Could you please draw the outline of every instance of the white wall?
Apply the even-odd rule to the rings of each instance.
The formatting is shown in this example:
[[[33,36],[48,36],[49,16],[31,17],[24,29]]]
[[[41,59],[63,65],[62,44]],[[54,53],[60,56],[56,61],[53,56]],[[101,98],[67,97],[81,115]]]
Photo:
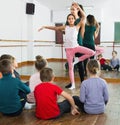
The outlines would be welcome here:
[[[0,39],[21,39],[21,35],[20,31],[21,27],[21,16],[20,18],[21,11],[20,13],[21,7],[21,1],[19,0],[12,0],[12,2],[9,0],[2,0],[0,3],[0,17],[1,15],[0,20]]]
[[[112,41],[110,42],[114,41],[114,22],[118,22],[116,21],[120,22],[120,15],[118,10],[119,10],[120,1],[118,0],[110,0],[108,1],[104,4],[104,5],[102,9],[102,20],[101,24],[102,22],[101,29],[101,40],[102,42],[107,41],[105,42],[110,41]],[[113,48],[107,47],[108,46],[114,45],[112,43],[106,44],[103,43],[101,44],[105,46],[105,50],[104,55],[106,58],[111,58],[111,52],[113,49]],[[120,60],[120,48],[118,46],[120,45],[116,45],[114,48],[114,49],[115,50],[118,52],[118,56]]]
[[[110,1],[106,2],[106,5],[105,3],[102,9],[102,20],[101,18],[102,22],[102,25],[101,30],[102,28],[101,35],[101,40],[104,41],[114,41],[114,22],[119,21],[120,23],[120,15],[118,11],[119,9],[120,1],[118,0],[108,0]]]
[[[5,40],[22,40],[22,42],[12,42],[14,43],[7,41],[8,42],[0,41],[0,47],[1,47],[0,51],[0,55],[4,54],[8,54],[7,53],[12,55],[20,62],[34,59],[36,54],[41,54],[40,49],[37,49],[40,51],[34,50],[34,40],[50,40],[55,41],[55,36],[54,38],[55,33],[52,31],[44,31],[40,33],[37,31],[40,26],[45,25],[53,25],[50,21],[50,10],[46,7],[34,0],[14,0],[10,1],[6,0],[2,0],[0,3],[0,13],[1,17],[0,22],[0,39]],[[26,14],[26,3],[28,2],[33,2],[35,5],[35,13],[34,15],[30,15]],[[53,53],[52,54],[52,50],[51,50],[47,53],[50,53],[51,54],[47,57],[51,57]],[[24,40],[28,40],[30,42],[24,42]],[[25,45],[23,48],[22,44],[26,44]],[[45,50],[44,48],[43,52],[43,54]]]
[[[34,39],[37,40],[49,40],[47,41],[51,40],[49,41],[55,41],[55,36],[54,38],[55,32],[54,31],[46,30],[44,30],[40,32],[38,32],[38,28],[39,28],[44,25],[53,25],[55,24],[52,24],[51,19],[51,11],[46,7],[42,5],[36,1],[34,2],[35,4],[35,9],[34,22],[33,27],[34,27],[33,31],[34,29]]]
[[[64,10],[55,10],[53,11],[52,20],[54,23],[65,23],[66,21],[67,16],[70,12],[70,10],[68,9]],[[84,10],[86,15],[91,14],[93,14],[99,22],[100,20],[101,22],[101,15],[102,17],[101,12],[101,8],[89,7],[85,7]]]

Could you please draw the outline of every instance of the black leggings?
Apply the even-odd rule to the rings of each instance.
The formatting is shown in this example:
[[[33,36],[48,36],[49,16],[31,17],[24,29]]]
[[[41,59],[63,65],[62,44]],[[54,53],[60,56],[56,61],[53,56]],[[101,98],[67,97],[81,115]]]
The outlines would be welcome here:
[[[84,66],[83,62],[79,62],[76,64],[78,69],[79,75],[81,82],[84,80]],[[76,52],[75,57],[79,57],[83,55],[84,54],[78,53],[77,54]]]
[[[117,65],[113,68],[118,70],[116,71],[119,71],[119,65]]]
[[[95,46],[94,45],[84,44],[83,45],[83,46],[93,50],[95,51]],[[84,63],[85,75],[87,75],[86,67],[88,60],[87,58],[85,61],[84,59]],[[91,57],[90,58],[90,59],[94,59],[94,56],[93,56]]]
[[[49,118],[51,119],[55,119],[60,118],[63,114],[68,113],[71,111],[71,107],[70,103],[66,100],[63,101],[58,103],[59,108],[60,110],[60,114],[57,116],[53,118]]]
[[[75,103],[78,107],[81,112],[85,112],[84,107],[84,103],[81,102],[78,96],[73,96],[74,101]]]

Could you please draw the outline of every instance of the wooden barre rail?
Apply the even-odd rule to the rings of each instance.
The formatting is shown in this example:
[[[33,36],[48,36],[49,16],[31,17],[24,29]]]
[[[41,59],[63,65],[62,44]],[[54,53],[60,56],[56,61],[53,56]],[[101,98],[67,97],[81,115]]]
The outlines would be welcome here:
[[[0,42],[31,42],[32,40],[10,40],[0,39]],[[54,42],[55,44],[55,41],[51,41],[39,40],[33,40],[34,43],[35,42]]]

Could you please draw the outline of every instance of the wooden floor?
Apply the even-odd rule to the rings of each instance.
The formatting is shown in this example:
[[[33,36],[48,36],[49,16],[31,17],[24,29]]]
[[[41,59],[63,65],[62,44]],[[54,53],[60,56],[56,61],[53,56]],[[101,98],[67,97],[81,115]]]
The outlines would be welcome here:
[[[102,77],[108,80],[108,85],[109,95],[110,97],[108,105],[107,104],[105,112],[104,114],[96,115],[90,115],[82,113],[79,114],[81,115],[73,116],[69,113],[66,114],[62,117],[58,119],[54,120],[41,120],[36,118],[35,115],[35,108],[28,110],[24,109],[24,110],[20,116],[14,117],[7,117],[0,114],[0,125],[120,125],[120,83],[120,72],[103,72],[102,70]],[[69,81],[68,73],[64,71],[64,64],[59,62],[55,63],[49,63],[49,67],[52,67],[55,73],[56,77],[55,84],[59,85],[59,86],[72,95],[79,95],[80,82],[79,81],[78,75],[77,71],[75,74],[76,80],[76,89],[72,90],[65,89],[64,87]],[[34,67],[34,66],[26,66],[19,69],[18,68],[19,73],[23,75],[28,76],[35,72]],[[62,101],[63,99],[61,96],[58,101]],[[117,83],[116,80],[113,79],[117,79]],[[113,82],[110,81],[114,80],[113,81]]]

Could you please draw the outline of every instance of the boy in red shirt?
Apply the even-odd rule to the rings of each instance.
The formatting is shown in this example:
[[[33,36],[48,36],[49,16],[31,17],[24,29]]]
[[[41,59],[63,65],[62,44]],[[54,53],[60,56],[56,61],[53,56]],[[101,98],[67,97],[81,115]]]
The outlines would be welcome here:
[[[53,84],[52,83],[54,79],[54,77],[53,70],[50,68],[43,68],[40,73],[40,78],[42,82],[42,83],[36,86],[34,92],[35,97],[36,101],[36,116],[41,119],[50,119],[57,118],[61,116],[65,113],[67,113],[71,111],[71,114],[74,115],[79,114],[79,113],[73,99],[69,94],[64,91],[59,87],[57,85]],[[67,99],[62,102],[58,103],[57,100],[58,95],[60,95]]]
[[[98,54],[98,59],[100,63],[101,67],[101,69],[105,70],[112,71],[112,68],[109,64],[106,59],[102,57],[102,54],[100,54],[99,56]]]

